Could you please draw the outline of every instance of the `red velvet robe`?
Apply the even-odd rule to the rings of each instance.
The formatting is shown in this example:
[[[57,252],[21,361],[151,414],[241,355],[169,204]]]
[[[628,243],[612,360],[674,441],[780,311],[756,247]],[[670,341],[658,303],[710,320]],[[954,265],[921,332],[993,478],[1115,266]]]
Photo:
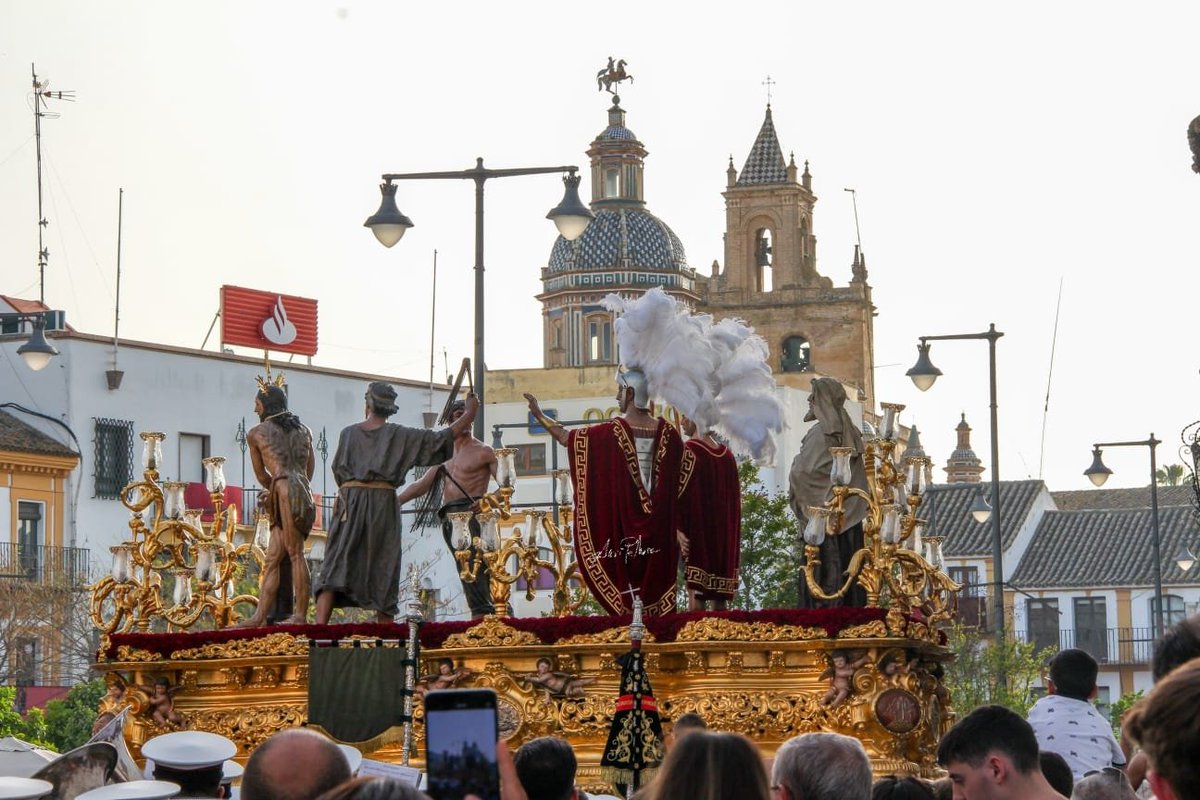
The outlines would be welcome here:
[[[736,460],[729,448],[723,445],[714,448],[701,438],[688,439],[682,464],[680,494],[680,528],[690,541],[685,575],[689,590],[697,591],[704,600],[731,599],[737,591],[740,550],[741,499]]]
[[[593,595],[609,614],[619,615],[631,612],[630,586],[638,591],[647,614],[664,614],[675,610],[678,545],[675,537],[680,466],[684,449],[680,435],[672,425],[660,419],[655,437],[652,488],[648,493],[643,486],[631,429],[623,419],[619,418],[570,432],[568,443],[575,497],[574,518],[575,550],[581,573]]]

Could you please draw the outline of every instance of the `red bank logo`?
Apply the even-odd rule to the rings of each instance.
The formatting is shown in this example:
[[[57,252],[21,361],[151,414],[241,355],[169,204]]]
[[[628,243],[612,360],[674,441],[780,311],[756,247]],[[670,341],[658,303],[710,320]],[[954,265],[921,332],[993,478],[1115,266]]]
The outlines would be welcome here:
[[[311,356],[317,353],[317,301],[313,299],[226,285],[221,288],[221,333],[222,343],[293,353]]]

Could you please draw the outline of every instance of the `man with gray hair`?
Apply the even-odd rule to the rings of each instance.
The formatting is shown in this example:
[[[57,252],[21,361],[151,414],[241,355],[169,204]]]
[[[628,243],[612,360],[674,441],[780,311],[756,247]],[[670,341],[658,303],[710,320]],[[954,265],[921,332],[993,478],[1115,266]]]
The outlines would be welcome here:
[[[776,752],[772,772],[772,788],[785,800],[869,800],[871,795],[872,775],[869,759],[861,743],[856,738],[834,733],[808,733],[799,735],[785,742]]]
[[[675,426],[651,414],[648,378],[642,369],[625,367],[617,373],[616,399],[620,415],[610,420],[571,431],[542,413],[536,396],[526,393],[530,413],[544,425],[551,436],[568,449],[575,496],[574,525],[576,553],[583,577],[595,599],[612,615],[629,614],[632,600],[627,589],[637,590],[647,614],[660,615],[675,611],[675,581],[679,550],[676,535],[681,464],[684,450],[682,439]]]
[[[1074,784],[1070,800],[1137,800],[1138,796],[1134,791],[1128,779],[1122,771],[1116,767],[1107,766],[1099,770],[1090,772]]]

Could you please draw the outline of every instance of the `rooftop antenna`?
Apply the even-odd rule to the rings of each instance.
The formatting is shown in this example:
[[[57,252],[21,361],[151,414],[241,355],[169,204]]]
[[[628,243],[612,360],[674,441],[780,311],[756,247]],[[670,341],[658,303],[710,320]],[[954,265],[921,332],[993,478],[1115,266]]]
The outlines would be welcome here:
[[[71,102],[75,100],[74,91],[49,91],[49,79],[39,79],[36,73],[36,66],[31,63],[33,94],[32,101],[35,123],[35,130],[38,200],[38,258],[40,302],[45,305],[45,269],[48,259],[48,250],[44,244],[44,229],[49,225],[43,214],[42,150],[41,149],[41,118],[55,119],[61,116],[56,112],[49,112],[47,100],[53,99]]]
[[[431,299],[431,323],[430,346],[429,391],[428,409],[424,414],[425,423],[427,428],[432,428],[438,415],[434,408],[434,386],[435,352],[436,308],[437,255],[438,251],[434,248],[433,255],[433,273]]]
[[[1060,313],[1063,287],[1063,280],[1060,276],[1060,281],[1052,340],[1046,392],[1044,405],[1040,449],[1038,478],[1042,480],[1043,474],[1045,450],[1045,442],[1053,367]]]
[[[123,188],[119,188],[118,211],[118,230],[116,268],[116,281],[114,327],[112,362],[111,369],[106,372],[106,377],[109,390],[114,391],[119,389],[123,375],[118,365],[119,334],[119,322],[121,266],[123,203]]]
[[[857,210],[856,195],[856,190],[852,188],[844,188],[844,192],[849,192],[852,196],[852,200],[856,230],[856,242],[860,251],[862,250],[861,235],[859,227],[859,222]]]

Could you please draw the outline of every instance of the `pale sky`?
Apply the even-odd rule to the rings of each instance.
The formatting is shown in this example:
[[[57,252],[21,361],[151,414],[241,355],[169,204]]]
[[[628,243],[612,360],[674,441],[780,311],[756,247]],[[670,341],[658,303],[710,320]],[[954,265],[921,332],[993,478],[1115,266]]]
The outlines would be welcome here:
[[[469,169],[478,155],[492,168],[587,163],[585,149],[604,125],[609,96],[597,92],[593,77],[610,55],[626,59],[635,82],[620,89],[629,125],[646,146],[646,205],[681,236],[690,263],[704,275],[723,252],[725,170],[730,153],[739,171],[763,119],[767,75],[772,76],[774,120],[784,149],[812,162],[818,271],[845,285],[856,233],[848,186],[854,188],[876,306],[876,399],[904,403],[942,473],[961,411],[973,426],[975,451],[989,464],[986,342],[936,342],[931,357],[946,375],[924,395],[906,379],[918,336],[998,329],[1001,478],[1044,477],[1053,489],[1085,488],[1091,442],[1160,437],[1159,464],[1176,462],[1180,428],[1200,415],[1193,306],[1199,293],[1200,176],[1191,172],[1185,127],[1200,111],[1195,55],[1200,6],[1195,3],[706,3],[123,2],[3,1],[0,11],[0,293],[37,298],[37,211],[30,66],[78,101],[51,105],[62,117],[44,121],[48,303],[84,332],[112,335],[119,188],[125,188],[121,336],[198,348],[214,316],[223,282],[320,299],[320,364],[425,379],[429,373],[431,254],[438,249],[437,372],[472,352],[473,188],[469,182],[401,182],[397,204],[417,225],[388,251],[361,224],[377,208],[379,173]],[[562,197],[559,179],[553,175],[491,180],[487,189],[488,366],[533,368],[541,364],[540,280],[555,234],[544,214]],[[1113,487],[1147,484],[1146,448],[1107,450]],[[1042,459],[1043,419],[1059,280],[1064,292]]]

